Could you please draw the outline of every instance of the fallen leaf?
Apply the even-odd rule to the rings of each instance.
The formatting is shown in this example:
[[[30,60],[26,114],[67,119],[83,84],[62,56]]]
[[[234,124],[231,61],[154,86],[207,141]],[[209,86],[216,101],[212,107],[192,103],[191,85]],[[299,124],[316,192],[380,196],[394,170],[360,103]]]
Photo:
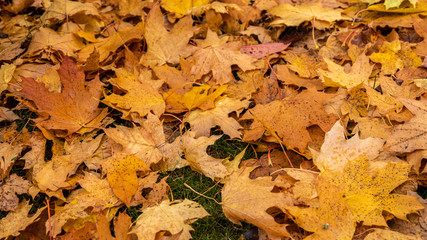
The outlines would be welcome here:
[[[191,9],[195,7],[205,5],[212,1],[210,0],[191,0],[193,1],[187,0],[178,0],[180,1],[172,0],[164,0],[166,1],[162,1],[161,6],[166,10],[173,13],[178,17],[181,17],[187,14]]]
[[[130,26],[115,32],[110,36],[106,38],[102,39],[96,39],[99,41],[94,43],[87,45],[78,52],[78,62],[86,62],[92,53],[96,50],[100,53],[99,60],[101,62],[105,61],[113,53],[120,47],[133,40],[137,39],[141,39],[143,35],[143,23],[139,23],[134,26]]]
[[[141,117],[145,117],[148,113],[152,112],[159,117],[165,110],[165,104],[160,93],[158,91],[164,81],[151,80],[151,71],[142,72],[138,78],[125,70],[120,68],[115,70],[117,77],[109,81],[114,85],[126,91],[127,93],[123,95],[115,94],[114,93],[106,96],[103,100],[104,103],[124,113],[123,118],[130,118],[131,113],[136,113]]]
[[[19,200],[17,195],[15,194],[22,194],[27,193],[31,185],[31,183],[23,178],[16,175],[17,174],[12,174],[7,180],[4,184],[0,184],[0,210],[3,211],[14,211],[18,206]]]
[[[14,146],[14,145],[7,143],[0,143],[0,157],[1,155],[0,164],[0,176],[2,179],[7,176],[10,170],[10,169],[15,161],[19,156],[24,146],[20,145]]]
[[[189,131],[184,134],[182,138],[183,149],[185,156],[185,158],[188,162],[190,167],[195,171],[199,172],[212,179],[219,178],[221,179],[225,177],[230,174],[227,169],[227,167],[223,163],[224,159],[218,159],[208,155],[206,152],[208,146],[213,144],[222,136],[215,136],[215,135],[208,137],[202,136],[198,138],[195,138],[195,132]]]
[[[160,66],[167,63],[178,64],[179,62],[179,57],[188,57],[197,49],[193,46],[188,44],[188,42],[193,35],[194,30],[192,26],[193,22],[191,16],[184,17],[175,25],[171,31],[167,31],[164,26],[164,18],[159,6],[156,6],[151,9],[150,14],[147,19],[144,35],[147,43],[147,52],[140,58],[140,63],[147,67]]]
[[[311,138],[307,130],[307,128],[313,125],[317,125],[325,132],[329,131],[337,119],[336,115],[324,113],[322,103],[335,95],[324,94],[311,89],[302,92],[294,97],[289,97],[285,98],[281,101],[274,101],[265,105],[257,105],[244,115],[242,119],[254,119],[254,121],[249,129],[244,132],[243,140],[258,140],[263,134],[266,129],[273,137],[276,133],[278,138],[276,141],[281,141],[287,146],[300,152],[304,152],[308,142],[310,142]]]
[[[419,67],[422,63],[421,59],[411,50],[411,46],[406,43],[402,43],[397,39],[393,41],[382,45],[377,53],[373,53],[370,57],[372,61],[380,63],[382,64],[381,70],[383,74],[393,74],[399,69],[410,66]]]
[[[24,200],[17,207],[14,212],[11,212],[6,216],[0,220],[0,238],[6,238],[10,236],[18,236],[22,230],[23,230],[29,225],[37,220],[39,216],[43,211],[47,207],[42,207],[38,209],[36,213],[28,217],[29,210],[33,207],[28,202]]]
[[[374,229],[374,231],[369,233],[364,239],[367,240],[419,240],[423,239],[419,236],[409,235],[402,234],[398,232],[393,231],[384,229]]]
[[[286,49],[291,43],[286,44],[282,43],[269,43],[265,44],[251,45],[243,46],[239,49],[241,53],[247,54],[255,58],[260,59],[261,59],[271,54],[277,53],[282,51]]]
[[[105,129],[107,136],[122,146],[121,152],[127,154],[134,154],[138,158],[144,161],[146,165],[150,167],[151,165],[159,162],[162,158],[162,154],[158,148],[165,143],[165,138],[160,120],[153,114],[149,114],[147,119],[141,127],[128,128],[124,126],[116,126],[116,128],[109,128]]]
[[[84,47],[83,42],[73,34],[69,33],[62,36],[52,29],[48,28],[40,28],[34,35],[30,44],[28,48],[27,53],[29,56],[33,56],[43,54],[50,59],[53,54],[57,51],[63,52],[61,53],[68,56],[76,56],[75,52],[80,49]]]
[[[418,149],[427,149],[427,127],[425,123],[425,120],[427,116],[427,107],[426,100],[417,101],[417,100],[399,98],[398,100],[402,102],[415,116],[408,122],[394,127],[391,134],[383,148],[383,149],[387,151],[402,152],[411,152]]]
[[[107,113],[98,107],[99,101],[102,90],[102,84],[97,77],[86,85],[83,71],[79,70],[71,59],[66,56],[59,70],[61,81],[63,88],[61,93],[52,93],[47,90],[43,83],[38,83],[32,79],[28,78],[23,78],[22,84],[23,88],[21,92],[25,97],[34,102],[37,107],[37,111],[44,117],[38,119],[40,125],[47,129],[66,131],[64,132],[57,132],[58,136],[67,136],[78,131],[82,132],[94,130],[94,127],[105,117]]]
[[[172,202],[164,201],[158,206],[148,208],[137,218],[136,223],[129,232],[137,235],[139,240],[149,240],[154,239],[159,232],[166,231],[173,235],[179,233],[180,235],[178,239],[183,240],[191,239],[190,231],[194,229],[189,225],[198,219],[209,215],[200,204],[186,199],[182,200],[177,200]]]
[[[324,21],[328,23],[340,20],[349,20],[349,18],[341,15],[342,10],[328,8],[324,8],[320,2],[314,2],[293,6],[287,3],[283,3],[278,6],[271,9],[268,12],[275,16],[279,17],[279,19],[275,20],[271,23],[272,25],[283,24],[290,27],[293,26],[297,26],[306,21],[312,21],[315,17],[316,21]]]
[[[354,136],[347,140],[345,137],[346,131],[341,125],[340,121],[337,121],[330,131],[326,133],[324,142],[321,148],[321,152],[318,154],[312,154],[315,156],[313,160],[315,164],[322,172],[326,170],[343,171],[348,162],[359,157],[366,156],[370,160],[375,159],[379,154],[381,148],[384,144],[385,140],[378,138],[374,138],[360,139],[357,132]]]
[[[106,161],[106,164],[104,164],[105,170],[107,174],[107,179],[115,195],[123,202],[129,207],[132,200],[138,188],[138,178],[136,172],[139,171],[146,172],[150,171],[145,162],[138,158],[131,155],[126,157],[120,156],[112,158]]]
[[[128,234],[130,228],[132,224],[131,218],[126,214],[124,213],[119,213],[119,214],[114,220],[114,232],[117,240],[132,240],[131,235]]]
[[[342,195],[356,220],[368,226],[376,225],[379,226],[388,226],[381,212],[386,211],[399,218],[406,220],[406,215],[421,209],[424,207],[414,197],[400,194],[390,193],[397,187],[408,180],[408,176],[411,166],[405,162],[393,163],[389,163],[384,167],[374,172],[368,168],[369,162],[365,157],[360,157],[349,162],[342,173],[325,170],[324,174],[336,185],[345,184],[344,191]]]
[[[164,93],[164,98],[167,104],[168,111],[175,112],[182,112],[186,110],[193,110],[197,108],[213,108],[215,100],[227,89],[227,85],[223,85],[211,92],[211,87],[208,85],[201,85],[192,87],[190,91],[187,92],[182,95],[177,94],[171,91]]]
[[[360,85],[363,83],[367,83],[372,70],[374,66],[369,64],[369,57],[363,54],[358,56],[353,65],[349,73],[346,73],[343,67],[326,58],[324,60],[328,66],[328,71],[318,69],[320,77],[326,86],[337,87],[344,87],[348,89],[351,89]]]
[[[317,180],[316,185],[316,190],[319,195],[319,207],[315,207],[303,208],[295,206],[290,206],[285,209],[295,218],[294,220],[298,225],[307,231],[313,232],[313,234],[305,238],[310,240],[319,239],[331,240],[332,239],[352,239],[356,226],[356,222],[343,196],[344,193],[343,186],[336,186],[320,175]]]
[[[225,216],[234,223],[240,225],[240,221],[248,222],[266,231],[271,239],[279,239],[285,236],[290,236],[286,229],[286,224],[280,224],[275,221],[273,216],[268,213],[267,210],[273,207],[283,210],[288,206],[292,205],[292,199],[279,192],[272,192],[273,188],[276,184],[281,184],[277,181],[272,181],[270,177],[262,177],[255,179],[250,179],[249,175],[253,168],[241,168],[235,172],[226,179],[222,192],[222,206]],[[246,189],[252,189],[249,191]]]
[[[240,138],[241,134],[239,131],[242,127],[234,118],[228,116],[232,112],[237,112],[238,115],[243,109],[248,107],[250,101],[246,100],[240,101],[240,100],[228,98],[219,98],[215,103],[215,108],[211,110],[203,111],[197,110],[191,111],[189,115],[187,115],[182,121],[190,123],[191,129],[196,133],[195,137],[197,138],[201,136],[209,136],[211,127],[220,126],[222,131],[231,138]]]
[[[231,42],[227,43],[228,37],[218,38],[218,35],[210,30],[208,30],[206,39],[197,42],[199,48],[190,59],[194,59],[195,64],[191,70],[191,73],[195,75],[197,79],[211,72],[215,81],[219,84],[226,84],[234,79],[233,75],[231,71],[231,66],[235,64],[245,71],[251,70],[259,68],[256,64],[256,59],[239,52],[240,42]]]
[[[14,71],[15,73],[16,66],[13,64],[6,64],[8,63],[1,65],[0,72],[0,93],[7,89],[9,83],[12,79]]]

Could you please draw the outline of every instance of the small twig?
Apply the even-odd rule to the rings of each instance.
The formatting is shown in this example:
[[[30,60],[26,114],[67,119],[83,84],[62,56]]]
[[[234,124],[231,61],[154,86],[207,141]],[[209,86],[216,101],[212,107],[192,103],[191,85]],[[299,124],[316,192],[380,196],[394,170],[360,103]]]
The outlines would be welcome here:
[[[355,22],[358,15],[363,12],[369,10],[367,9],[363,9],[359,11],[355,14],[355,16],[354,17],[351,25],[353,26]]]
[[[264,59],[267,63],[270,69],[275,80],[277,89],[278,89],[280,101],[281,100],[283,99],[282,94],[281,88],[280,88],[277,76],[270,63],[267,59],[266,56]]]
[[[315,16],[313,16],[312,31],[312,36],[316,50],[320,49],[319,48],[319,46],[318,46],[315,38],[315,34],[314,32],[315,28],[315,24],[316,20]]]
[[[203,194],[207,193],[209,191],[215,187],[217,185],[218,185],[219,182],[216,182],[215,184],[202,193]],[[193,199],[194,200],[198,199],[200,196],[199,194],[199,196]]]
[[[215,199],[204,195],[200,193],[199,193],[189,186],[188,184],[184,183],[185,186],[197,194],[206,198],[212,200],[216,203],[220,205],[222,205],[222,203],[220,203]]]
[[[50,206],[50,198],[49,196],[47,200],[46,200],[48,211],[48,216],[49,226],[49,230],[50,240],[53,240],[52,226],[51,221]]]
[[[28,119],[24,126],[22,128],[12,141],[9,143],[12,144],[22,132],[27,125],[29,123],[30,119]]]

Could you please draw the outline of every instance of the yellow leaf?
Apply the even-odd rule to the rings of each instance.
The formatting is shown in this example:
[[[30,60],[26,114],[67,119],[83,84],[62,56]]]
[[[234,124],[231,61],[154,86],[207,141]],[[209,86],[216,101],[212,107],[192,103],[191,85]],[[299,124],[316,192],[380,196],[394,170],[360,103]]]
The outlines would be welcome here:
[[[402,69],[405,67],[412,66],[417,67],[421,66],[422,62],[419,56],[412,52],[411,47],[407,42],[402,45],[400,40],[396,39],[396,40],[384,44],[380,47],[379,52],[373,53],[370,57],[372,61],[380,63],[382,64],[381,70],[383,74],[394,74],[398,69]]]
[[[0,93],[7,89],[8,85],[8,84],[12,79],[13,73],[15,72],[16,66],[13,64],[8,64],[6,63],[2,65],[0,69]]]
[[[246,100],[241,101],[239,100],[225,97],[220,99],[215,102],[215,108],[211,110],[204,111],[198,110],[191,111],[183,120],[185,122],[189,122],[192,130],[196,133],[196,137],[205,136],[209,136],[211,127],[220,126],[223,132],[232,138],[240,138],[241,134],[238,130],[242,128],[242,127],[234,118],[227,116],[232,112],[236,111],[238,114],[244,109],[248,107],[250,101]]]
[[[423,239],[419,236],[413,235],[406,235],[398,232],[385,229],[374,229],[374,231],[369,233],[364,239],[365,240],[421,240]]]
[[[158,91],[164,81],[152,80],[151,77],[151,72],[147,70],[140,74],[139,78],[136,77],[122,68],[116,69],[115,70],[117,78],[111,79],[112,84],[122,89],[127,91],[127,93],[123,95],[114,94],[107,95],[103,101],[106,104],[122,112],[123,112],[123,118],[132,118],[128,115],[132,113],[137,113],[140,117],[144,117],[151,112],[158,116],[164,113],[165,109],[165,104],[161,95]]]
[[[272,181],[270,177],[261,177],[254,179],[250,179],[249,175],[253,168],[241,168],[233,173],[226,180],[222,192],[222,206],[225,216],[231,221],[236,224],[240,224],[240,221],[249,222],[266,231],[269,236],[273,239],[280,239],[280,237],[289,236],[289,234],[286,229],[286,224],[279,224],[274,219],[267,211],[270,208],[277,207],[283,210],[292,204],[292,199],[281,192],[271,192],[276,184],[281,185],[280,180]]]
[[[310,232],[314,233],[306,238],[303,238],[307,240],[333,240],[352,239],[356,226],[356,222],[345,200],[344,196],[343,185],[336,186],[332,184],[325,178],[320,175],[317,180],[316,185],[316,189],[319,195],[319,207],[302,208],[294,206],[288,207],[286,208],[295,219],[294,220],[299,226]]]
[[[185,240],[191,239],[190,231],[195,230],[189,225],[198,219],[209,215],[200,204],[186,199],[183,200],[177,200],[172,202],[164,201],[159,205],[145,209],[143,213],[139,217],[129,233],[133,233],[137,235],[139,240],[149,240],[156,239],[156,235],[160,232],[165,230],[169,232],[173,235],[178,234],[180,239]]]
[[[374,66],[369,64],[369,58],[365,54],[361,54],[355,61],[349,73],[346,73],[343,67],[326,58],[324,60],[328,66],[328,71],[318,69],[320,77],[326,86],[339,87],[344,87],[348,89],[351,89],[360,85],[367,82]]]
[[[281,4],[280,5],[269,10],[272,15],[280,17],[280,19],[274,21],[270,24],[283,24],[287,26],[297,26],[306,21],[312,21],[314,17],[317,20],[324,21],[329,23],[340,20],[350,20],[350,18],[341,15],[342,10],[328,8],[324,8],[320,2],[315,2],[311,3],[293,6],[289,4],[285,3]]]
[[[143,54],[140,60],[140,63],[145,66],[160,66],[167,63],[178,64],[179,62],[179,57],[189,57],[196,49],[194,46],[187,44],[193,35],[195,30],[192,26],[193,21],[190,15],[182,19],[176,24],[174,26],[172,30],[168,32],[164,26],[164,17],[158,5],[151,10],[146,23],[144,34],[147,44],[147,52]]]
[[[227,85],[222,85],[213,92],[210,92],[211,87],[208,85],[203,85],[197,86],[192,87],[190,91],[187,92],[182,95],[177,94],[172,91],[165,93],[163,97],[167,103],[168,110],[176,112],[188,110],[193,110],[203,105],[208,106],[212,105],[213,108],[214,104],[214,101],[227,89]]]
[[[316,166],[322,171],[328,170],[343,171],[348,162],[358,157],[367,156],[370,160],[374,159],[379,155],[379,151],[385,141],[379,138],[374,138],[360,139],[357,133],[350,139],[346,140],[345,135],[345,129],[341,126],[340,121],[337,121],[330,131],[326,133],[324,142],[321,148],[320,154],[313,160]]]
[[[150,167],[149,169],[143,160],[131,155],[126,157],[118,157],[110,158],[107,162],[105,166],[107,174],[107,179],[115,195],[129,207],[134,195],[138,188],[138,178],[135,171],[150,171]]]
[[[330,171],[325,171],[324,175],[328,177],[334,184],[338,185],[345,184],[345,190],[342,196],[347,203],[356,220],[357,221],[369,226],[373,225],[382,226],[388,226],[382,214],[385,210],[398,218],[406,220],[406,215],[424,208],[414,197],[400,194],[390,194],[394,189],[403,183],[408,180],[408,176],[411,166],[405,162],[393,163],[389,163],[384,167],[373,173],[371,169],[368,167],[369,163],[367,159],[362,156],[349,162],[342,173]]]
[[[189,10],[190,10],[194,7],[202,6],[203,5],[207,4],[212,1],[210,0],[164,0],[161,5],[164,9],[175,14],[176,17],[181,17],[187,14]]]
[[[98,42],[92,43],[87,45],[79,51],[78,56],[78,62],[85,62],[89,58],[91,54],[95,49],[99,52],[100,56],[99,57],[99,61],[101,62],[105,60],[120,47],[132,40],[141,40],[143,33],[143,29],[144,23],[140,22],[134,26],[125,28],[115,32],[115,33],[108,37],[103,39],[97,38]]]
[[[116,142],[122,146],[121,152],[127,154],[134,154],[138,158],[144,161],[149,168],[153,164],[158,163],[162,158],[162,154],[158,148],[165,144],[165,137],[163,131],[162,124],[158,118],[154,114],[149,114],[147,120],[143,122],[141,127],[128,128],[124,126],[116,126],[116,128],[108,128],[104,130],[109,138]]]
[[[222,136],[214,136],[207,137],[203,136],[195,139],[195,132],[189,131],[184,134],[182,138],[183,150],[184,150],[185,158],[188,162],[190,166],[193,170],[201,173],[212,179],[219,178],[223,178],[230,174],[227,168],[223,163],[223,159],[219,159],[209,156],[206,152],[207,147],[214,144],[216,140]]]

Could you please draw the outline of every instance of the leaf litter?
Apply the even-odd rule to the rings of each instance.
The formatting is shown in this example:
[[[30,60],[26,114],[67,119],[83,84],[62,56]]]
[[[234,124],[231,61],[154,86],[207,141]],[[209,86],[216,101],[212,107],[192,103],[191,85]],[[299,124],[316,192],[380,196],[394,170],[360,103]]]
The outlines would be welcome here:
[[[15,0],[2,3],[0,27],[0,133],[0,239],[15,237],[34,239],[191,239],[195,222],[217,213],[206,211],[198,200],[214,201],[229,221],[229,227],[244,222],[254,225],[256,239],[425,239],[427,230],[425,208],[427,132],[425,123],[427,107],[426,23],[427,4],[424,0],[344,1],[298,2],[267,0],[179,1],[121,1],[57,0],[47,1]],[[192,199],[176,199],[164,176],[185,167],[204,176],[213,186],[200,193],[184,182],[184,186],[199,197]],[[247,147],[229,153],[219,147],[218,140],[228,138]],[[207,194],[214,187],[222,188],[220,203]],[[235,239],[252,234],[253,230],[236,235]],[[213,239],[231,238],[217,232]],[[130,208],[138,210],[137,217],[129,213]],[[45,199],[44,203],[37,205],[35,199]],[[213,157],[212,146],[220,153]]]

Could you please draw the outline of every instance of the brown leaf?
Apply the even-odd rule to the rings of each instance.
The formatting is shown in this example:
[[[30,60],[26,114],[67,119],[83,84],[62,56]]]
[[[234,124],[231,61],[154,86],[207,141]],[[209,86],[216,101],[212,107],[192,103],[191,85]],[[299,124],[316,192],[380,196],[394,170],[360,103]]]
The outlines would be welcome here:
[[[15,194],[22,194],[27,193],[28,190],[31,185],[29,181],[25,180],[21,177],[17,176],[16,174],[12,174],[9,178],[4,184],[0,184],[0,210],[3,211],[14,211],[18,205],[19,200],[17,195]]]
[[[310,142],[311,138],[307,130],[307,128],[313,125],[317,125],[325,132],[329,131],[337,119],[336,115],[324,113],[323,106],[323,102],[333,97],[334,95],[317,92],[316,90],[310,89],[302,92],[294,97],[289,97],[285,98],[281,101],[275,101],[265,105],[258,104],[242,117],[245,119],[254,119],[250,129],[244,132],[243,140],[258,140],[263,134],[265,130],[270,134],[279,138],[275,141],[281,141],[287,146],[300,152],[304,152],[308,142]]]
[[[59,70],[61,81],[63,88],[61,93],[52,93],[47,90],[43,83],[39,83],[32,79],[28,78],[23,78],[22,84],[23,88],[21,92],[24,96],[35,103],[37,110],[43,117],[38,119],[39,124],[46,129],[59,130],[64,132],[57,132],[58,136],[67,136],[73,133],[78,132],[82,133],[94,130],[101,120],[106,116],[106,112],[99,108],[98,106],[102,91],[102,84],[97,77],[86,85],[85,80],[84,72],[78,69],[73,61],[67,56],[63,62]]]

